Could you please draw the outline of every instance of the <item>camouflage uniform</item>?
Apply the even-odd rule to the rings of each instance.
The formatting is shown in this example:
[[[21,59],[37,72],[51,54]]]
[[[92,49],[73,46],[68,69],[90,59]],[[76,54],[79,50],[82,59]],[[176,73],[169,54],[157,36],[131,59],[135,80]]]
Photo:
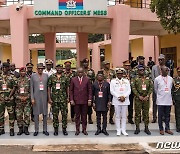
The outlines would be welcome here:
[[[25,76],[26,77],[17,79],[16,84],[17,87],[16,92],[16,111],[17,123],[19,128],[25,126],[23,127],[28,127],[30,123],[31,104],[30,99],[30,83],[29,79]],[[22,97],[26,97],[27,98],[25,102],[22,102]]]
[[[51,89],[51,98],[53,102],[52,104],[53,122],[53,126],[54,128],[58,128],[59,126],[59,121],[58,117],[59,115],[59,111],[61,111],[62,117],[62,128],[65,129],[67,128],[67,115],[68,111],[67,104],[67,90],[69,85],[69,81],[67,77],[66,78],[64,74],[62,74],[59,80],[56,74],[54,74],[50,76],[48,80],[48,87],[52,88]],[[58,84],[60,84],[60,89],[57,89],[56,86]]]
[[[95,73],[93,69],[89,68],[88,69],[84,69],[84,72],[86,76],[90,78],[91,84],[93,84],[95,80]],[[88,119],[90,124],[92,120],[91,114],[92,115],[93,112],[92,107],[93,106],[88,106]]]
[[[130,75],[131,80],[132,79],[136,77],[138,74],[138,69],[139,65],[135,67],[134,67],[131,72]],[[151,71],[149,67],[148,66],[144,66],[145,68],[145,77],[147,77],[151,78]]]
[[[176,126],[177,131],[180,132],[180,77],[175,77],[174,80],[174,82],[172,90],[172,95],[175,107],[175,112]]]
[[[14,129],[14,123],[15,119],[14,114],[14,106],[15,106],[14,104],[13,97],[8,100],[7,100],[14,86],[16,85],[15,80],[16,80],[13,75],[7,74],[9,75],[4,75],[3,73],[1,74],[0,75],[0,130],[4,130],[4,117],[5,109],[7,106],[7,110],[9,115],[9,125],[10,129]]]
[[[132,79],[131,84],[133,92],[135,96],[135,122],[136,126],[139,126],[141,115],[141,111],[142,109],[142,113],[145,126],[148,126],[149,122],[149,108],[150,104],[149,100],[147,101],[141,101],[139,98],[139,96],[144,96],[142,97],[149,96],[152,92],[152,87],[153,85],[151,79],[150,79],[147,77],[143,79],[142,77],[138,76],[133,80]],[[143,90],[142,85],[146,85],[146,90]]]

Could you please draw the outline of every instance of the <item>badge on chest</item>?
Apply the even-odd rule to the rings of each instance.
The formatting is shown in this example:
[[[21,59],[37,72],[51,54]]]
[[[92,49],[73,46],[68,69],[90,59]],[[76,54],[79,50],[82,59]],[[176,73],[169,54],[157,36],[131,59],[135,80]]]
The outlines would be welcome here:
[[[44,90],[44,86],[42,82],[41,82],[39,86],[39,90],[42,91]]]
[[[100,91],[98,94],[98,97],[101,98],[103,97],[103,92]]]
[[[60,88],[60,83],[56,83],[56,90],[59,90]]]
[[[144,83],[142,86],[142,90],[145,91],[146,89],[146,85]]]
[[[25,89],[26,88],[22,87],[20,89],[20,94],[24,94],[25,93]]]
[[[2,90],[7,90],[7,84],[2,84]]]
[[[169,93],[169,88],[167,86],[165,89],[165,93]]]
[[[123,92],[124,90],[124,88],[122,87],[120,87],[120,92]]]

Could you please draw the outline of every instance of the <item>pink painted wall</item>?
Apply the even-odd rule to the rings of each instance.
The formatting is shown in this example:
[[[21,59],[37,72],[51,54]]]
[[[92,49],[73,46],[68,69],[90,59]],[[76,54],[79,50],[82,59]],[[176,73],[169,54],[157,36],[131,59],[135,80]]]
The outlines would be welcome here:
[[[85,58],[87,58],[88,54],[87,55],[88,49],[88,34],[86,33],[77,33],[76,36],[76,40],[77,54],[77,64],[78,68],[80,65],[80,61],[81,61]]]
[[[100,47],[99,49],[100,44],[98,43],[94,43],[92,46],[92,69],[94,69],[95,73],[98,73],[96,72],[100,70]]]
[[[10,17],[11,35],[11,40],[12,58],[12,62],[17,64],[15,65],[18,67],[20,67],[25,66],[28,61],[29,63],[30,58],[30,54],[28,46],[29,42],[29,30],[27,16],[27,6],[24,6],[21,11],[16,11],[16,5],[11,5],[9,8]]]

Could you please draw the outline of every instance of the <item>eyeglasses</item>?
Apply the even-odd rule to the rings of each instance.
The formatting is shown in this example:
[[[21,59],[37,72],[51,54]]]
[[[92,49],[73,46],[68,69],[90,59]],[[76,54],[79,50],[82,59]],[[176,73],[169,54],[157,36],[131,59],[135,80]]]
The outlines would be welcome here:
[[[163,59],[158,59],[158,61],[163,61]]]

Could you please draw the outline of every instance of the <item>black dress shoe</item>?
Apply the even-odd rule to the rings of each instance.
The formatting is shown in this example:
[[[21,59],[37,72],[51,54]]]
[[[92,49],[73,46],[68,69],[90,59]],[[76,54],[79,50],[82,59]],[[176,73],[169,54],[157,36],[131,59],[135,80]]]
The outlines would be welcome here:
[[[98,129],[95,134],[96,135],[98,135],[102,132],[100,131],[102,130]]]
[[[38,132],[34,132],[33,136],[37,136],[38,134]]]
[[[152,123],[156,123],[156,119],[154,119],[153,118]]]
[[[136,133],[136,135],[140,133],[140,129],[138,128],[137,127],[134,133],[135,135]]]
[[[110,124],[113,125],[115,124],[112,118],[110,118],[109,121]]]
[[[5,133],[4,128],[3,130],[0,130],[0,135],[6,134]]]
[[[14,129],[10,129],[10,136],[14,136],[15,134],[14,133]]]
[[[80,131],[76,131],[75,134],[77,137],[80,133]]]
[[[89,124],[93,124],[93,123],[92,119],[89,119],[88,122]]]
[[[109,134],[105,129],[101,131],[103,132],[102,133],[107,136],[109,136]]]
[[[129,122],[127,123],[134,124],[133,120],[132,119],[127,121]]]
[[[144,131],[147,135],[151,135],[151,131],[150,133],[148,126],[147,128],[146,126]]]
[[[23,127],[19,127],[19,132],[16,134],[19,136],[23,134]]]
[[[47,136],[49,136],[49,133],[47,131],[43,131],[43,134]]]
[[[54,136],[58,136],[58,128],[54,128]]]
[[[176,129],[176,132],[180,133],[180,129]]]
[[[84,135],[88,135],[87,131],[85,130],[82,131],[82,132]]]
[[[69,133],[65,130],[67,129],[63,129],[63,135],[67,136],[68,134]]]

